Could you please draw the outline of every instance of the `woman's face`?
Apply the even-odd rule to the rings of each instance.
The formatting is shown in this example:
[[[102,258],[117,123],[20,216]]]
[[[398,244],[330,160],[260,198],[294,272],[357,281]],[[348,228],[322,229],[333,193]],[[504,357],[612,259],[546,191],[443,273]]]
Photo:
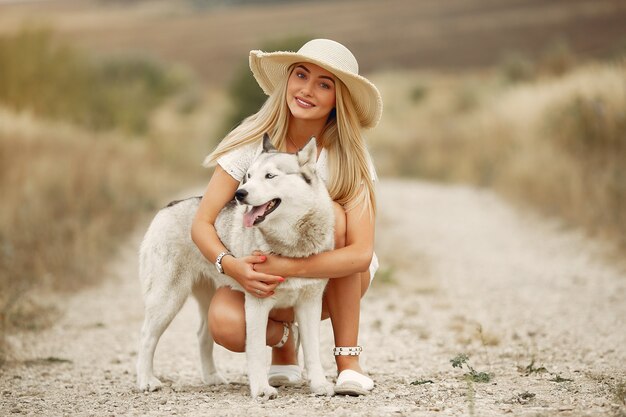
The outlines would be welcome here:
[[[296,119],[315,120],[326,120],[330,112],[335,106],[336,97],[334,76],[328,71],[314,64],[308,63],[296,64],[289,77],[287,87],[287,95],[286,100],[291,113]]]

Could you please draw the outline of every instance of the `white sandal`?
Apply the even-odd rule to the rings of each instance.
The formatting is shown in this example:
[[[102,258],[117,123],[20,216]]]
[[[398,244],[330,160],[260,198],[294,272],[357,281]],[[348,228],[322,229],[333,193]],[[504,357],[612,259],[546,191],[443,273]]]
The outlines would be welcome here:
[[[339,374],[334,388],[334,392],[339,395],[347,395],[354,396],[367,395],[374,387],[374,381],[367,376],[353,370],[348,369],[343,371]],[[362,350],[361,345],[356,347],[335,347],[333,352],[335,356],[359,356]]]
[[[300,385],[304,382],[302,378],[302,371],[299,365],[295,364],[293,365],[271,365],[268,374],[268,381],[269,385],[274,387],[285,386],[293,386]],[[293,337],[297,357],[299,348],[299,330],[296,324],[283,323],[284,329],[283,336],[279,342],[272,347],[280,348],[285,345],[289,337],[290,331]]]

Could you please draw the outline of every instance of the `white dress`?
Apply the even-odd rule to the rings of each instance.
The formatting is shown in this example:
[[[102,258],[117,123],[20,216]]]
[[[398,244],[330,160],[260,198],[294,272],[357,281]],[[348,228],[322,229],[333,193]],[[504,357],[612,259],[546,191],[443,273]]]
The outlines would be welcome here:
[[[263,148],[260,142],[242,146],[218,158],[217,163],[230,175],[237,181],[241,182],[248,169],[257,156],[261,154]],[[329,175],[328,170],[327,151],[323,147],[316,162],[316,170],[327,186],[328,186]],[[374,252],[369,269],[370,275],[370,283],[379,266],[378,259]],[[376,182],[377,178],[376,171],[371,159],[368,154],[369,160],[370,173],[373,181]]]

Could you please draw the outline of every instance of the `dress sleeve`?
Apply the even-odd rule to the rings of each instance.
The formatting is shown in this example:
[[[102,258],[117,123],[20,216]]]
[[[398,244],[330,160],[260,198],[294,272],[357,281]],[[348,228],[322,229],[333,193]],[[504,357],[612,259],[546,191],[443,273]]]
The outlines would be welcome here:
[[[223,155],[217,159],[217,163],[230,175],[237,181],[241,182],[245,174],[253,161],[260,153],[262,149],[258,143],[254,143],[250,144],[244,145],[229,152]]]

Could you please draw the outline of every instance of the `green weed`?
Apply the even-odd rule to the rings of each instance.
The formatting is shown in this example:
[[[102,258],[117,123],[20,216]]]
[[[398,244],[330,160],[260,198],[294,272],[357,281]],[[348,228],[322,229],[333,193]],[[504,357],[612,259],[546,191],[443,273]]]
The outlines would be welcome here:
[[[533,358],[528,366],[524,367],[518,367],[518,371],[524,375],[525,376],[529,376],[532,374],[536,374],[548,372],[546,368],[544,366],[536,367],[535,364],[535,359]]]
[[[572,379],[564,378],[557,374],[549,371],[546,367],[542,366],[535,366],[535,359],[533,358],[530,364],[525,367],[518,366],[518,371],[525,376],[529,376],[533,374],[537,374],[548,373],[554,377],[548,381],[559,383],[565,382],[569,382],[573,381]]]
[[[567,382],[572,382],[573,380],[574,379],[564,378],[560,376],[561,375],[550,373],[555,377],[549,380],[549,381],[558,383]]]
[[[532,401],[536,398],[536,394],[526,391],[521,393],[517,394],[511,398],[504,401],[504,403],[511,404],[523,404],[521,405],[527,404]]]
[[[483,372],[479,372],[474,369],[469,363],[469,356],[466,354],[458,354],[457,356],[450,360],[451,364],[455,368],[463,369],[464,364],[468,371],[464,375],[467,380],[474,382],[483,383],[487,383],[491,381],[494,375],[489,373]]]
[[[421,385],[430,384],[434,384],[434,381],[430,380],[427,380],[423,379],[421,380],[417,380],[410,383],[412,385]]]

